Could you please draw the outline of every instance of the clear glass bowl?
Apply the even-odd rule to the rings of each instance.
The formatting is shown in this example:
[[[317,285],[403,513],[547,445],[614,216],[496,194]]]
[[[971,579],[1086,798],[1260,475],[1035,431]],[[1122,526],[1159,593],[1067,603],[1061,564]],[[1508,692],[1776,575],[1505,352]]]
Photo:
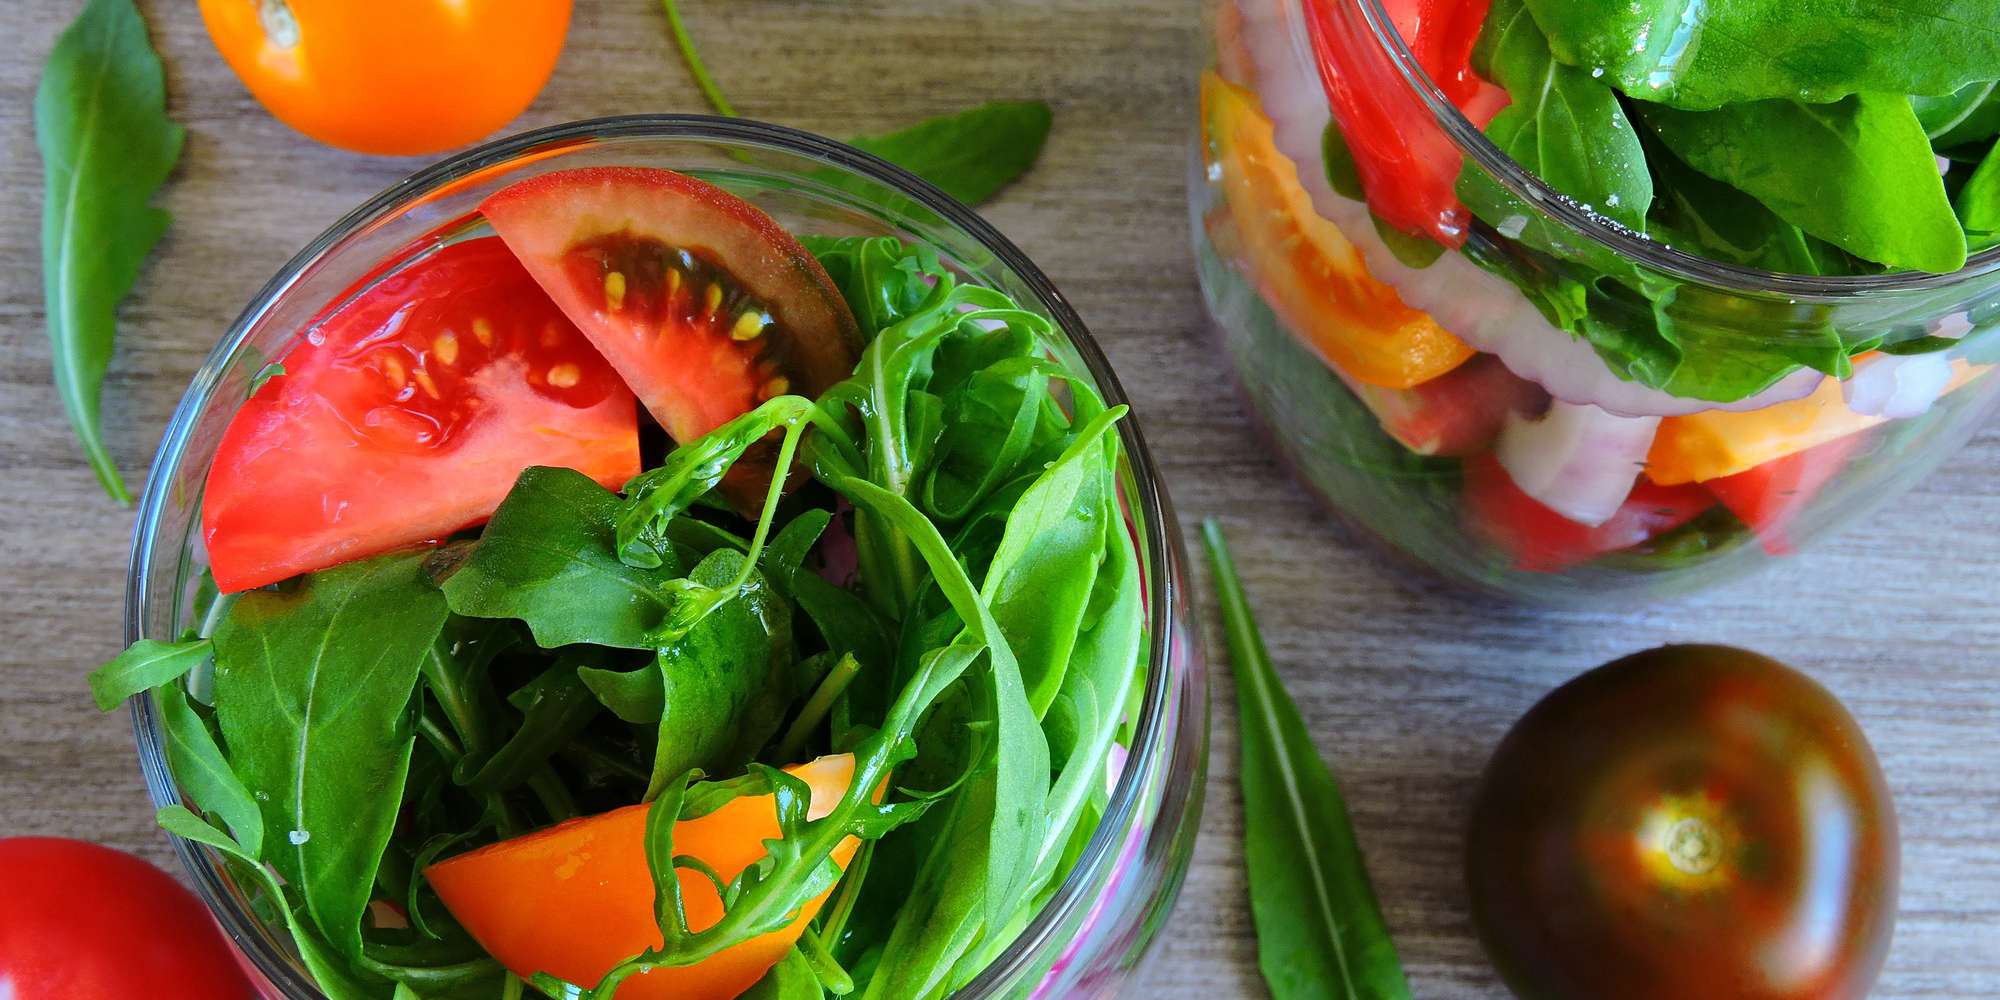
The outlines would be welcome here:
[[[198,371],[171,421],[150,473],[135,532],[127,591],[127,639],[172,639],[191,626],[204,557],[198,538],[201,489],[221,435],[266,359],[281,356],[323,306],[381,267],[478,225],[473,209],[499,187],[539,172],[591,165],[655,165],[695,174],[748,199],[796,232],[893,236],[933,246],[969,279],[1000,289],[1053,320],[1063,341],[1047,345],[1055,356],[1090,378],[1110,405],[1127,399],[1074,309],[1019,249],[968,209],[914,176],[869,155],[816,136],[765,124],[691,116],[636,116],[560,125],[482,146],[413,175],[351,212],[297,255],[260,291]],[[1134,420],[1119,423],[1124,445],[1123,491],[1143,564],[1152,640],[1148,680],[1132,746],[1097,832],[1067,880],[1009,948],[957,996],[966,998],[1110,996],[1135,967],[1177,896],[1189,859],[1202,800],[1207,744],[1207,680],[1184,583],[1185,555],[1175,519]],[[320,998],[281,928],[258,917],[245,893],[213,850],[177,837],[175,846],[196,887],[268,998]],[[134,723],[144,777],[156,806],[181,801],[165,759],[158,717],[148,699],[134,699]]]
[[[1856,519],[1911,486],[1964,444],[2000,394],[1987,367],[2000,353],[2000,250],[1985,252],[1951,275],[1905,273],[1823,278],[1771,273],[1698,258],[1626,230],[1542,184],[1493,145],[1425,75],[1377,0],[1205,0],[1208,45],[1190,190],[1196,260],[1212,324],[1249,400],[1281,455],[1345,522],[1448,579],[1511,597],[1565,604],[1684,592],[1746,572]],[[1668,311],[1687,366],[1725,366],[1753,340],[1794,344],[1957,338],[1957,345],[1923,359],[1865,358],[1844,383],[1804,369],[1739,400],[1695,399],[1614,374],[1589,343],[1552,324],[1555,294],[1538,304],[1521,291],[1602,274],[1573,264],[1580,257],[1622,268],[1634,284],[1677,283]],[[1329,47],[1328,64],[1392,120],[1421,163],[1441,160],[1518,198],[1520,209],[1497,222],[1465,218],[1459,250],[1388,231],[1339,168],[1328,177],[1327,125],[1334,120],[1313,33],[1348,38],[1347,48]],[[1551,481],[1592,458],[1636,489],[1608,524],[1588,526],[1612,507],[1553,500],[1568,516],[1541,503]],[[1591,316],[1651,330],[1654,303],[1613,286],[1590,291]]]

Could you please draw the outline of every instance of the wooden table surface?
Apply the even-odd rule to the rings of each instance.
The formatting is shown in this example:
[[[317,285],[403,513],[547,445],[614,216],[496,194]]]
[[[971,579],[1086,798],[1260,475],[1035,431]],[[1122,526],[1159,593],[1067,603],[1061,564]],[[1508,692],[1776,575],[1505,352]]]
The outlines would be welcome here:
[[[1770,652],[1812,671],[1852,707],[1884,760],[1904,827],[1902,918],[1878,998],[2000,996],[2000,662],[2000,435],[1985,434],[1945,470],[1870,522],[1750,580],[1686,602],[1611,612],[1553,613],[1479,603],[1397,581],[1349,543],[1265,453],[1206,335],[1187,247],[1184,181],[1198,35],[1194,0],[821,0],[684,0],[688,23],[742,113],[838,136],[887,128],[990,98],[1046,98],[1055,108],[1055,128],[1037,169],[985,210],[1072,298],[1121,373],[1190,537],[1205,515],[1224,519],[1276,658],[1345,790],[1417,997],[1505,997],[1470,932],[1460,874],[1461,829],[1472,780],[1505,727],[1554,684],[1613,656],[1665,641],[1724,641]],[[126,713],[97,714],[86,695],[84,673],[120,644],[122,586],[132,512],[105,499],[81,459],[50,383],[38,254],[41,166],[33,147],[32,94],[52,38],[81,0],[10,0],[0,21],[0,467],[0,833],[84,836],[174,864],[140,785]],[[135,490],[181,388],[245,300],[292,252],[348,208],[419,164],[338,153],[307,142],[263,114],[211,49],[192,2],[144,4],[167,67],[171,114],[189,130],[185,155],[164,199],[177,221],[123,311],[122,342],[104,392],[105,437]],[[1233,699],[1218,657],[1207,812],[1185,892],[1131,993],[1166,1000],[1261,996],[1240,867]],[[649,0],[581,0],[556,76],[518,127],[617,113],[703,110]]]

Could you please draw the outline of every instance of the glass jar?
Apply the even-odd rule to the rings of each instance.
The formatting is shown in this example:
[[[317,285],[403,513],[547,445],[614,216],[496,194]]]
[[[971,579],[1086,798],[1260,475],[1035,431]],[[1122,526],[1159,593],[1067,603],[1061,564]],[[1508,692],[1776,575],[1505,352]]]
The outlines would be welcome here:
[[[1499,151],[1422,70],[1379,0],[1207,0],[1208,55],[1190,197],[1197,265],[1212,323],[1253,409],[1296,474],[1352,526],[1449,579],[1512,597],[1562,604],[1684,592],[1746,572],[1862,516],[1912,485],[1968,440],[1997,396],[1989,365],[2000,356],[2000,249],[1977,255],[1956,273],[1811,277],[1774,273],[1697,257],[1642,236],[1559,194]],[[1389,133],[1401,154],[1391,185],[1436,178],[1447,213],[1428,240],[1406,234],[1368,202],[1342,124]],[[1757,385],[1741,377],[1750,351],[1791,359],[1826,353],[1838,379],[1791,361]],[[1492,192],[1480,214],[1457,207],[1457,193]]]
[[[908,173],[869,155],[809,134],[765,124],[691,116],[636,116],[556,126],[482,146],[415,174],[353,211],[301,251],[261,290],[197,372],[166,432],[148,480],[134,538],[127,591],[127,639],[170,639],[203,625],[198,591],[206,561],[199,542],[199,502],[221,436],[267,359],[280,357],[318,312],[365,277],[386,272],[429,246],[484,228],[473,210],[487,195],[514,181],[551,170],[598,165],[664,166],[701,177],[749,200],[793,230],[831,235],[888,235],[934,247],[965,279],[1002,290],[1053,320],[1061,341],[1046,345],[1053,357],[1087,376],[1110,406],[1127,402],[1107,362],[1068,303],[1021,251],[969,210]],[[1123,492],[1143,566],[1151,640],[1149,671],[1126,762],[1117,772],[1102,822],[1067,879],[1008,947],[957,997],[1109,997],[1136,965],[1174,902],[1188,864],[1202,799],[1207,743],[1207,680],[1184,583],[1184,550],[1166,496],[1134,421],[1118,424],[1124,445]],[[213,850],[177,837],[175,847],[193,882],[267,998],[307,1000],[322,996],[301,965],[282,925],[260,917],[251,897]],[[165,756],[159,718],[148,698],[134,699],[134,722],[144,778],[158,807],[182,800]]]

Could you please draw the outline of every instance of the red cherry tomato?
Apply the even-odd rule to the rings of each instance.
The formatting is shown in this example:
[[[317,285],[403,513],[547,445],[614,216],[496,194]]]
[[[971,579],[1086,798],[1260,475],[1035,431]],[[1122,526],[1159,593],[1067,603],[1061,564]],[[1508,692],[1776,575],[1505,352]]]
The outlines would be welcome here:
[[[20,837],[0,839],[0,996],[57,1000],[243,1000],[256,996],[238,968],[235,956],[201,902],[166,873],[129,854],[81,841],[56,838]]]
[[[1385,222],[1411,234],[1428,236],[1451,248],[1463,244],[1469,219],[1455,192],[1462,159],[1453,142],[1434,121],[1428,108],[1408,85],[1366,24],[1357,0],[1303,0],[1307,26],[1331,109],[1353,154],[1371,210]],[[1448,98],[1480,126],[1505,104],[1505,93],[1475,76],[1469,65],[1470,55],[1488,8],[1488,0],[1393,0],[1387,6],[1398,31],[1426,72]]]
[[[1858,724],[1829,692],[1802,674],[1757,654],[1718,646],[1676,646],[1640,653],[1589,672],[1556,690],[1526,714],[1500,744],[1475,795],[1468,834],[1467,869],[1473,919],[1493,963],[1515,996],[1526,1000],[1862,1000],[1886,958],[1896,910],[1899,857],[1897,822],[1881,770]]]
[[[234,592],[451,533],[486,520],[526,466],[572,467],[615,489],[639,471],[635,397],[496,237],[454,243],[378,282],[318,324],[282,358],[285,372],[267,381],[233,418],[220,443],[203,498],[203,530],[216,582],[224,592]]]
[[[1813,500],[1824,485],[1847,464],[1850,453],[1863,441],[1863,434],[1852,434],[1766,462],[1743,472],[1702,482],[1702,486],[1755,532],[1762,547],[1773,555],[1787,554],[1793,549],[1787,530],[1791,521]]]
[[[1517,569],[1539,572],[1558,572],[1600,556],[1635,546],[1683,525],[1715,505],[1713,496],[1694,484],[1665,487],[1640,479],[1622,507],[1604,523],[1591,527],[1570,520],[1521,491],[1495,457],[1487,453],[1467,460],[1463,498],[1469,530],[1510,554]]]

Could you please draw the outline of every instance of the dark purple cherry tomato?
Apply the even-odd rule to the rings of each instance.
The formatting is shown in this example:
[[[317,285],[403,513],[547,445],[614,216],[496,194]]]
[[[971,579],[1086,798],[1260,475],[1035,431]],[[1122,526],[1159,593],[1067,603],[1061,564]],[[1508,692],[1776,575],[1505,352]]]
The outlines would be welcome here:
[[[1760,655],[1720,646],[1673,646],[1629,656],[1584,674],[1550,694],[1519,721],[1499,746],[1476,794],[1469,831],[1468,880],[1475,926],[1503,979],[1522,1000],[1860,1000],[1886,958],[1896,909],[1899,847],[1894,810],[1878,762],[1854,719],[1829,692],[1804,675]]]

